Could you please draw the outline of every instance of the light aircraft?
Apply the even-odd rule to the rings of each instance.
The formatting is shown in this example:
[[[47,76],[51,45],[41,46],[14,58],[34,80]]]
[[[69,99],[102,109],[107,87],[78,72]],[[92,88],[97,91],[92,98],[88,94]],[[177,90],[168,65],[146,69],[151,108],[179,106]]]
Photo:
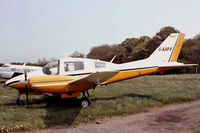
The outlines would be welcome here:
[[[155,73],[162,73],[165,71],[178,67],[192,66],[197,64],[188,64],[178,63],[177,61],[183,42],[184,38],[184,34],[180,33],[173,33],[168,36],[156,50],[146,59],[131,62],[120,64],[98,60],[83,58],[63,58],[52,61],[50,63],[43,67],[43,71],[38,71],[26,73],[23,75],[18,76],[7,81],[5,85],[15,88],[19,90],[19,94],[26,94],[27,104],[28,102],[28,94],[40,94],[44,93],[49,94],[59,95],[63,98],[73,98],[82,97],[81,103],[82,107],[87,107],[90,105],[88,89],[93,89],[97,86],[107,85],[108,84],[132,78],[150,74]]]
[[[0,67],[0,78],[9,79],[20,75],[24,73],[24,71],[28,71],[29,72],[33,71],[42,70],[42,67],[32,66],[26,66],[25,62],[23,65],[19,65],[5,64],[4,65]]]

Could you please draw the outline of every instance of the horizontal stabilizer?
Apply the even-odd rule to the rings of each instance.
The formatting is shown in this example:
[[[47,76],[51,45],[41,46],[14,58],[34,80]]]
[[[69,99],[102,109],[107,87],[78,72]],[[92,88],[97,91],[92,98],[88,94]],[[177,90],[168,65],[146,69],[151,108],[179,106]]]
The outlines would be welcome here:
[[[169,64],[164,64],[158,67],[160,68],[164,68],[169,67],[167,68],[172,67],[187,67],[194,66],[198,66],[198,64],[190,64],[176,63],[167,63]]]

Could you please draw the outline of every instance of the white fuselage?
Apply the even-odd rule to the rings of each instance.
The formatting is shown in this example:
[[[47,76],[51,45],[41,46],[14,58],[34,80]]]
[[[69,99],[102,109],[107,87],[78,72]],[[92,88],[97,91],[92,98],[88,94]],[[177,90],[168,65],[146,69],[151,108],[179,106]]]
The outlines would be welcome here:
[[[27,77],[28,79],[32,77],[43,76],[54,75],[73,76],[82,76],[84,77],[92,73],[100,72],[113,71],[119,72],[122,71],[127,71],[140,69],[144,69],[148,68],[168,65],[169,66],[178,65],[182,65],[182,63],[172,62],[174,63],[164,62],[155,62],[151,60],[147,59],[131,62],[127,63],[119,64],[112,63],[99,60],[90,59],[86,58],[61,58],[57,60],[55,60],[59,62],[57,67],[55,68],[51,68],[51,74],[47,74],[43,72],[41,68],[37,71],[35,71],[27,73]],[[7,83],[11,83],[17,81],[23,81],[24,79],[24,75],[20,75],[7,81]],[[68,64],[78,63],[76,62],[82,63],[82,66],[77,69],[76,70],[76,66],[70,65]],[[66,67],[67,63],[68,65],[68,70]]]

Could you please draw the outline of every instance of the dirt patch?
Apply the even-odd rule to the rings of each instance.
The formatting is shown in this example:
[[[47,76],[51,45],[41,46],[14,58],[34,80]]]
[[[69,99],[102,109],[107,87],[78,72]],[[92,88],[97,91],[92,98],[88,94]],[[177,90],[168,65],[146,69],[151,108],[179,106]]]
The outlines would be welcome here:
[[[158,116],[156,120],[156,122],[176,122],[174,123],[180,122],[184,120],[181,116],[177,116],[174,114],[163,114],[159,116]]]
[[[94,123],[84,124],[79,126],[75,128],[67,128],[67,127],[60,129],[51,129],[36,131],[34,132],[55,132],[62,133],[66,132],[75,133],[105,133],[109,132],[120,133],[154,133],[166,132],[175,133],[189,133],[196,132],[200,131],[200,101],[196,101],[194,102],[187,103],[181,104],[176,104],[158,108],[159,107],[149,110],[148,112],[142,113],[137,114],[124,117],[115,117],[103,120],[104,121],[95,121]]]

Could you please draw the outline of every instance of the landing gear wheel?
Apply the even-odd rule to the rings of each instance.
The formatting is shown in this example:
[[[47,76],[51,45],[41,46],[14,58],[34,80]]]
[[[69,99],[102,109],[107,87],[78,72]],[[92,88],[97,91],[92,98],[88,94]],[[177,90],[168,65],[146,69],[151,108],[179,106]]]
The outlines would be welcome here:
[[[88,108],[86,107],[90,106],[91,102],[90,101],[87,97],[83,97],[81,100],[81,107],[84,108]]]

